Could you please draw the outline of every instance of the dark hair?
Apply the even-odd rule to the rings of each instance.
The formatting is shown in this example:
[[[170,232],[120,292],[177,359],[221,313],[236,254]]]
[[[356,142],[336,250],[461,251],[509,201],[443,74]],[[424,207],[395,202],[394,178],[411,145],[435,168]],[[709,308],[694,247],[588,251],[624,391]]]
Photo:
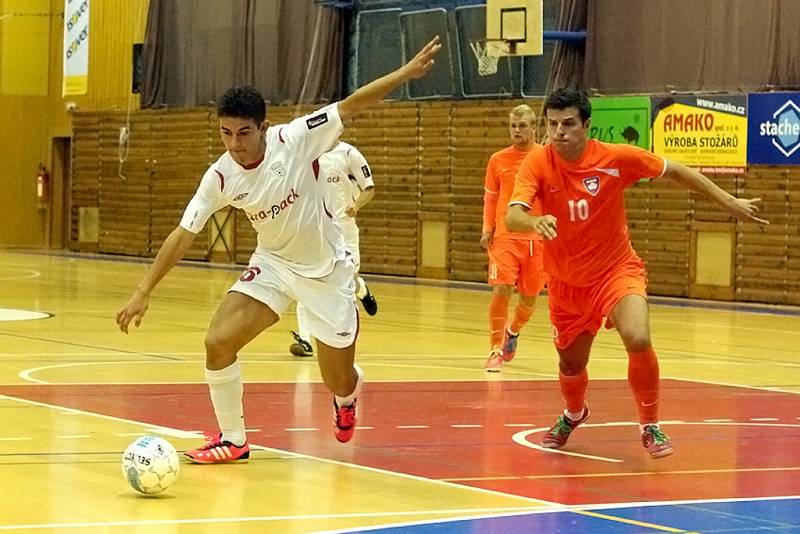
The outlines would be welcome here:
[[[250,119],[254,120],[258,126],[265,121],[266,115],[266,104],[264,98],[258,90],[251,86],[244,85],[242,86],[235,86],[229,89],[223,94],[219,100],[217,108],[217,113],[218,117],[228,117]]]
[[[582,122],[584,122],[591,117],[592,106],[586,91],[566,88],[561,88],[554,91],[546,97],[543,108],[542,114],[546,116],[548,109],[562,110],[572,107],[578,108]]]

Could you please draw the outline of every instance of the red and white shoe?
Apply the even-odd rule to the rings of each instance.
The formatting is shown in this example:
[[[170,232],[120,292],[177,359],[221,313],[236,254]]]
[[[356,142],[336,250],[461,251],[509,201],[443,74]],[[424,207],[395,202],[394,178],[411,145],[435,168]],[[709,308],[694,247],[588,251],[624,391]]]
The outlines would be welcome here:
[[[339,407],[334,399],[334,433],[337,440],[342,443],[350,441],[354,435],[357,418],[356,413],[356,402],[354,401],[352,405],[348,406]]]
[[[661,458],[673,454],[673,449],[670,438],[655,424],[650,424],[645,426],[642,435],[642,444],[651,457],[655,459]]]
[[[228,441],[223,441],[221,432],[214,434],[205,433],[205,437],[206,441],[205,445],[199,448],[187,451],[184,454],[191,462],[199,464],[229,463],[236,462],[246,462],[249,458],[250,448],[247,442],[241,446],[237,446]]]

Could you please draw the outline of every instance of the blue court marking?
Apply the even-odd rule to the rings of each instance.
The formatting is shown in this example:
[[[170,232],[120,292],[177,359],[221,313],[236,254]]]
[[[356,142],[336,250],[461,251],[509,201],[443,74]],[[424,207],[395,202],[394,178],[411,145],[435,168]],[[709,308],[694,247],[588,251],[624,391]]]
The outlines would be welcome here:
[[[505,534],[528,533],[652,533],[659,532],[712,534],[717,533],[734,534],[771,533],[800,533],[800,498],[783,498],[750,500],[685,502],[678,504],[660,504],[605,508],[593,506],[582,510],[566,510],[463,519],[412,523],[376,528],[362,528],[354,531],[387,534],[434,534],[479,533]]]
[[[759,314],[790,316],[800,316],[800,307],[734,302],[706,301],[648,295],[649,301],[654,304],[672,307],[732,311]],[[475,282],[409,278],[387,275],[362,273],[368,281],[375,281],[400,285],[408,285],[488,292],[492,291],[492,287],[487,284]],[[79,253],[71,251],[24,250],[13,250],[13,252],[36,255],[58,256],[81,259],[127,263],[152,263],[152,258],[107,255],[94,253]],[[243,270],[245,264],[223,264],[189,260],[181,260],[179,266],[208,270],[217,270],[239,272]],[[541,293],[546,296],[546,289]]]

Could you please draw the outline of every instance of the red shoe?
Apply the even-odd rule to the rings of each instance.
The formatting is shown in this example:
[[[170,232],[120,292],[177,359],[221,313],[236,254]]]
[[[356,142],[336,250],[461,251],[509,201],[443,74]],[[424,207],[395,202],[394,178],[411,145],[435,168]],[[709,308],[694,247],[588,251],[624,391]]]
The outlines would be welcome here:
[[[350,406],[339,407],[334,399],[334,433],[337,440],[343,444],[351,440],[355,431],[355,427],[357,419],[356,414],[356,401]]]
[[[484,370],[487,372],[500,372],[504,361],[501,351],[499,347],[495,346],[491,350],[488,358],[484,366]]]
[[[655,425],[646,425],[642,434],[642,442],[644,447],[652,458],[656,459],[671,455],[674,451],[671,445],[669,437]]]
[[[586,404],[583,414],[580,419],[576,421],[569,418],[564,414],[558,417],[557,421],[543,438],[541,442],[542,447],[556,449],[563,447],[566,443],[572,431],[588,419],[590,412]]]
[[[206,443],[202,447],[192,450],[187,451],[183,454],[188,457],[191,462],[201,464],[227,463],[236,462],[246,462],[249,458],[250,449],[247,442],[241,446],[237,446],[228,441],[222,441],[222,432],[215,434],[205,434]]]
[[[515,356],[517,349],[517,345],[519,337],[519,333],[512,335],[507,328],[504,331],[504,335],[501,347],[502,355],[501,353],[502,359],[506,362],[511,361]]]

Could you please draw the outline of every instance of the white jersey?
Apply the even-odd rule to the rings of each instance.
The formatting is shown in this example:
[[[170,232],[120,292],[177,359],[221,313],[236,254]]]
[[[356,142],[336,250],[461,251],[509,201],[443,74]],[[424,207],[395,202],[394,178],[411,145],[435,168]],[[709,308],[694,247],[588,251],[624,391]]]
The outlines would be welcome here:
[[[228,205],[244,210],[258,236],[258,251],[303,277],[318,278],[332,273],[336,261],[346,258],[345,244],[340,229],[324,206],[318,158],[336,142],[343,129],[337,105],[333,104],[313,113],[296,119],[287,124],[270,127],[266,133],[266,150],[264,160],[253,169],[245,169],[233,160],[227,151],[206,171],[195,194],[185,210],[180,226],[193,233],[199,233],[213,213]]]
[[[325,153],[319,158],[321,174],[324,179],[323,195],[328,209],[339,221],[351,218],[344,211],[349,207],[354,206],[357,199],[365,189],[374,186],[371,170],[364,156],[353,146],[344,142],[340,142],[330,151]]]

